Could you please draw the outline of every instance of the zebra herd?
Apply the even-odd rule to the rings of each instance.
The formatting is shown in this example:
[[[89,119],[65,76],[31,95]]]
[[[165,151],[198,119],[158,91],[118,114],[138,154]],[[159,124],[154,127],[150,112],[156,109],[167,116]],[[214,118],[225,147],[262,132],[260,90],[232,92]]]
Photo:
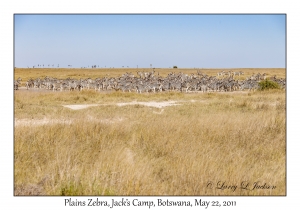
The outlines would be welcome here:
[[[55,91],[72,91],[77,90],[81,91],[85,89],[92,89],[97,91],[120,90],[124,92],[136,92],[140,93],[149,92],[175,91],[186,92],[194,91],[211,92],[246,90],[254,90],[259,87],[258,83],[262,80],[266,80],[266,74],[254,74],[244,80],[236,80],[235,76],[243,75],[243,71],[237,74],[230,72],[227,74],[217,74],[217,76],[209,76],[198,71],[189,75],[188,74],[171,72],[165,77],[160,76],[158,72],[156,75],[154,69],[150,72],[141,72],[137,71],[137,76],[131,73],[126,73],[121,76],[116,78],[112,77],[106,77],[93,79],[89,78],[85,79],[74,79],[70,78],[64,79],[59,79],[46,76],[45,78],[29,79],[26,83],[26,89],[45,89]],[[285,89],[286,79],[278,78],[274,76],[267,79],[275,81],[283,88]],[[20,84],[21,78],[15,81],[15,90],[17,90]]]

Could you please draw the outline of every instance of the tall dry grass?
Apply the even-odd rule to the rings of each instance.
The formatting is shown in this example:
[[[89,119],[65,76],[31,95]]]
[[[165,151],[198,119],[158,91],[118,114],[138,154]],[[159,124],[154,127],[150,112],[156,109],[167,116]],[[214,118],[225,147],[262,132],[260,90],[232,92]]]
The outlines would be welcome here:
[[[14,175],[15,185],[15,194],[76,195],[286,195],[286,119],[285,92],[280,90],[269,91],[193,94],[171,93],[143,94],[113,92],[104,94],[91,91],[77,92],[40,92],[15,91]],[[182,105],[167,107],[161,109],[139,105],[117,107],[114,103],[134,101],[156,101],[175,100]],[[277,187],[274,189],[241,190],[240,182],[249,183],[249,189],[252,189],[255,182]],[[92,107],[80,110],[71,110],[61,105],[98,103],[107,105]],[[216,188],[217,182],[238,186],[237,190]],[[34,123],[42,119],[45,123]],[[17,123],[20,119],[24,123]]]

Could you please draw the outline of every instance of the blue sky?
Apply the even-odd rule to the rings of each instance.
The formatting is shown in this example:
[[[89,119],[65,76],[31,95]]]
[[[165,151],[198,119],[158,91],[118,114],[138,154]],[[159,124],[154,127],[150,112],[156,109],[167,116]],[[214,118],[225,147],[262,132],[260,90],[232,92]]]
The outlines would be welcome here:
[[[69,67],[87,67],[93,65],[101,67],[135,67],[143,68],[147,67],[166,68],[176,65],[181,68],[284,68],[286,51],[286,15],[155,15],[21,15],[15,14],[14,20],[15,67],[22,67],[44,65],[44,67],[52,66]]]

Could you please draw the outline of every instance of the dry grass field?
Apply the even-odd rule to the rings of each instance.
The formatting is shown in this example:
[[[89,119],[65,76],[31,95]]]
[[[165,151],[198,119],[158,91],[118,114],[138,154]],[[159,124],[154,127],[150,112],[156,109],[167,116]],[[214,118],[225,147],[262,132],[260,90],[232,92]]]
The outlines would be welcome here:
[[[168,92],[139,94],[135,93],[82,91],[61,92],[16,90],[14,97],[14,179],[15,195],[286,195],[286,92],[282,90],[256,91],[252,92],[244,91],[213,93],[190,93]],[[119,76],[126,72],[136,73],[136,69],[15,69],[15,78],[21,77],[23,83],[30,78],[50,76],[60,78],[91,78],[102,77],[108,74],[112,77]],[[239,69],[245,72],[245,77],[258,72],[285,78],[285,69]],[[196,73],[196,69],[156,69],[163,77],[172,71],[188,73]],[[125,104],[132,102],[166,102],[174,102],[173,106],[157,107],[139,103]],[[199,69],[205,74],[216,75],[220,70]],[[92,106],[75,110],[65,105],[93,105]]]

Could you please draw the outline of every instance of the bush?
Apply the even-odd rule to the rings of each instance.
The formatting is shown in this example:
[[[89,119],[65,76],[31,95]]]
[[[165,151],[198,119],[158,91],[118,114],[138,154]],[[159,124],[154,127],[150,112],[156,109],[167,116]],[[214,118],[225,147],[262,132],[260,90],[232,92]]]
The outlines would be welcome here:
[[[258,83],[259,87],[259,90],[263,90],[276,89],[280,89],[280,88],[279,84],[273,81],[269,80],[264,80]]]
[[[177,68],[177,66],[173,66],[173,68]]]

